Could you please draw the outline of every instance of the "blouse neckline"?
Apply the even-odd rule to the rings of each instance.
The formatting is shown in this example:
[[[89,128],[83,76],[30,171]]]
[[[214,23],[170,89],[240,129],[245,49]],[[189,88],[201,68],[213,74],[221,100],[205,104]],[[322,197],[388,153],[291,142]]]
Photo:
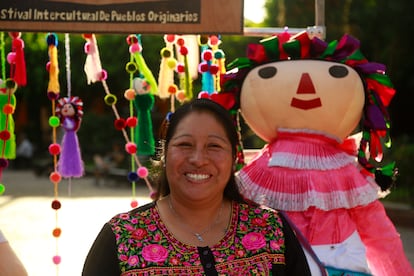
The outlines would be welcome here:
[[[177,250],[186,252],[191,251],[196,251],[200,248],[208,247],[214,249],[219,249],[221,250],[230,246],[234,241],[235,234],[237,226],[238,216],[239,210],[239,206],[236,202],[232,201],[231,210],[231,215],[230,219],[229,224],[223,237],[215,244],[211,246],[196,246],[185,243],[179,240],[169,231],[167,227],[162,220],[159,212],[158,207],[152,208],[151,215],[159,228],[168,240],[170,244],[174,246]]]

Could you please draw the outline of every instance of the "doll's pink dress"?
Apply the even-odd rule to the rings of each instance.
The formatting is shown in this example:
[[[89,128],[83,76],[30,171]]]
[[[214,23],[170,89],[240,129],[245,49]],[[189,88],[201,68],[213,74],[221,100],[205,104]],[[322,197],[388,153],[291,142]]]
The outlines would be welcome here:
[[[238,180],[242,193],[249,199],[276,209],[284,210],[305,236],[319,257],[325,264],[365,272],[370,272],[374,275],[414,275],[413,269],[405,256],[400,238],[393,224],[387,216],[384,208],[378,199],[380,189],[370,174],[362,169],[356,160],[355,145],[349,142],[347,148],[336,139],[315,131],[303,130],[280,129],[276,140],[266,145],[256,157],[238,173]]]

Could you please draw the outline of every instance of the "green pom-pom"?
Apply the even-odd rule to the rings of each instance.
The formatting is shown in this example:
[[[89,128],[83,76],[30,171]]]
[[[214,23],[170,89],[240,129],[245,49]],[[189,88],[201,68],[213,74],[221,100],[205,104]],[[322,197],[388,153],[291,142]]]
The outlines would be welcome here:
[[[5,191],[5,186],[2,184],[0,184],[0,195],[3,195]]]
[[[58,127],[60,124],[60,119],[56,116],[51,116],[49,119],[49,125],[52,127]]]

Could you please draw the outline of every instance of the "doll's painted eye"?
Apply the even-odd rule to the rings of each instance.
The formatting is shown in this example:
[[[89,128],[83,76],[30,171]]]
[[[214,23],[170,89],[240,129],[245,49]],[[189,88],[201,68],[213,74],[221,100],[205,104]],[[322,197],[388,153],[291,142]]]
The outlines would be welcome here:
[[[329,68],[329,73],[332,77],[337,78],[343,78],[348,75],[349,72],[347,68],[343,66],[338,65],[334,65]]]
[[[258,74],[261,78],[266,79],[270,78],[276,75],[277,71],[276,67],[271,66],[267,66],[269,67],[266,67],[259,69]]]

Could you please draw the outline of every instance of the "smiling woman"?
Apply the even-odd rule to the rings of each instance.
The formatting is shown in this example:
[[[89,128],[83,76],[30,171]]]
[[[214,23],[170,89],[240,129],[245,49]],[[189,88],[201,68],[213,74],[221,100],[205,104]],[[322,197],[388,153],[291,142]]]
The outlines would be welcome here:
[[[216,103],[208,99],[196,99],[183,105],[167,118],[161,176],[159,180],[159,193],[154,198],[154,202],[115,216],[102,229],[88,255],[84,268],[83,275],[128,275],[132,272],[142,275],[239,275],[253,270],[256,275],[311,275],[305,256],[295,236],[282,215],[277,212],[246,201],[240,196],[234,177],[238,138],[233,119],[228,111]]]

